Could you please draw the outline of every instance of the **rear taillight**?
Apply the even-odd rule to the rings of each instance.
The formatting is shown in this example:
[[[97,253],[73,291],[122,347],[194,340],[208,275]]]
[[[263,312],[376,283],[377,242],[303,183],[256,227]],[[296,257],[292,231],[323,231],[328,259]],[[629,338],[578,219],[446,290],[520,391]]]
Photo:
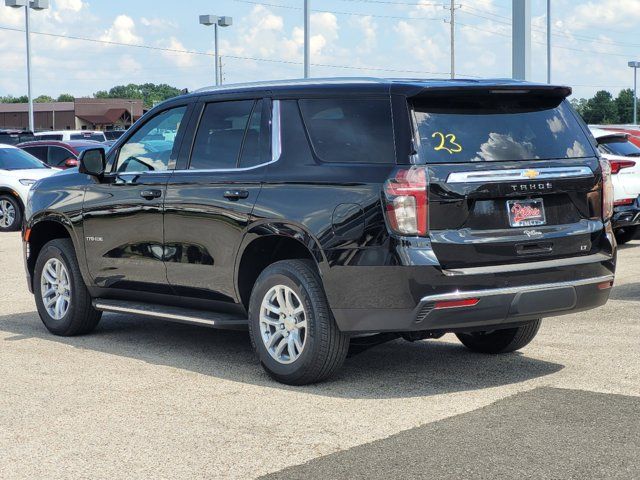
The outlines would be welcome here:
[[[401,235],[426,236],[428,232],[428,205],[427,176],[425,167],[413,167],[397,170],[393,178],[386,181],[384,188],[386,216],[389,226],[393,232]]]
[[[602,182],[602,216],[605,221],[609,220],[613,215],[614,199],[614,189],[611,177],[611,167],[608,160],[601,159],[600,161],[603,181]]]
[[[634,167],[636,164],[634,161],[630,160],[609,160],[609,161],[611,168],[611,174],[617,174],[622,169]]]
[[[614,201],[614,206],[621,206],[632,205],[635,201],[637,199],[633,198],[624,198],[626,199],[621,199]]]

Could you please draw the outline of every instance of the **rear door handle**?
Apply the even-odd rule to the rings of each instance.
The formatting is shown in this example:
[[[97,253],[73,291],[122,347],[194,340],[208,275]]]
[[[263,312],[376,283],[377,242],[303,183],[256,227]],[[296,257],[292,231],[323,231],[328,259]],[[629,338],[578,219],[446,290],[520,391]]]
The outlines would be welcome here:
[[[143,190],[140,192],[140,196],[148,200],[159,198],[163,195],[162,194],[161,190],[151,189],[149,190]]]
[[[230,200],[235,200],[244,199],[248,198],[249,194],[249,192],[245,190],[228,190],[224,192],[224,197]]]

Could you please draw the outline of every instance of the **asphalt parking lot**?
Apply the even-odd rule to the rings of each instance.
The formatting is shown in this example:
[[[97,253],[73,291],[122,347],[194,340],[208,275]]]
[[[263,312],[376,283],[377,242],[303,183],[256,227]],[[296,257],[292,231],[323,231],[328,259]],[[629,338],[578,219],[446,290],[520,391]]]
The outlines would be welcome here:
[[[450,334],[441,340],[410,343],[396,340],[349,359],[336,379],[320,385],[296,388],[273,383],[254,360],[246,333],[213,330],[122,315],[105,315],[94,335],[64,339],[49,335],[41,324],[24,281],[19,234],[0,235],[0,254],[3,294],[0,299],[0,479],[43,478],[253,478],[265,475],[272,478],[640,478],[640,240],[620,248],[617,282],[608,305],[598,310],[546,320],[534,342],[520,353],[495,357],[469,353]]]

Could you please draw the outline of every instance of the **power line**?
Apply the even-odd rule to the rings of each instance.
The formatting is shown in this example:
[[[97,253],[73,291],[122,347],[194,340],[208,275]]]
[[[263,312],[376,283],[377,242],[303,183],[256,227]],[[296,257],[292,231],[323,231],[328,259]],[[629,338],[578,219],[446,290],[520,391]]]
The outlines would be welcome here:
[[[439,21],[443,18],[425,17],[411,17],[405,16],[383,15],[354,12],[349,12],[330,10],[323,10],[313,9],[312,12],[323,13],[329,13],[339,15],[367,17],[390,19],[413,20],[420,20]],[[295,6],[270,3],[248,0],[233,0],[236,2],[255,5],[294,10],[303,10],[303,8]]]
[[[184,50],[140,44],[133,44],[75,36],[32,31],[31,34],[59,38],[63,38],[73,40],[82,41],[115,46],[120,46],[174,53],[196,55],[211,57],[214,55],[207,52],[192,50]],[[440,72],[386,68],[363,66],[337,65],[331,64],[313,63],[314,66],[340,69],[364,71],[375,71],[391,73],[421,74],[438,75],[448,75],[450,72]],[[235,55],[225,55],[225,58],[274,63],[297,65],[302,65],[302,62],[290,60],[261,58]],[[0,26],[0,30],[4,30],[20,32],[24,32],[24,30],[18,28],[5,26]],[[479,78],[472,75],[464,75],[470,77]]]

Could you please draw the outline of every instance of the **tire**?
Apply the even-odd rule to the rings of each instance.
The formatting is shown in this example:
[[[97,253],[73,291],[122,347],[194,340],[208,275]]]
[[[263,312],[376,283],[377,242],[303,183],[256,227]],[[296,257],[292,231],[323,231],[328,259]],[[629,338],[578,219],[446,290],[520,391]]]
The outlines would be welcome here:
[[[460,333],[456,334],[459,340],[469,349],[476,352],[492,354],[496,354],[513,352],[522,348],[531,342],[536,335],[541,325],[541,320],[539,319],[515,328],[497,330],[486,333],[485,332],[471,333]]]
[[[71,239],[55,239],[44,245],[37,258],[34,273],[33,286],[36,305],[41,319],[45,326],[51,333],[61,336],[74,336],[88,333],[94,330],[100,320],[102,312],[93,308],[91,297],[82,278]],[[52,306],[54,310],[53,315],[48,308],[42,294],[43,286],[50,292],[52,283],[49,282],[52,270],[57,272],[59,289],[66,291],[67,302],[62,302],[60,311],[56,310],[58,304],[57,300]],[[55,270],[59,262],[66,272],[66,278],[62,270]],[[56,293],[46,296],[48,301],[55,297]],[[48,272],[42,276],[46,266]],[[62,314],[57,319],[54,315]]]
[[[633,240],[636,236],[638,230],[638,226],[630,226],[615,230],[614,232],[616,239],[617,243],[621,245]]]
[[[6,232],[19,230],[21,228],[23,212],[19,201],[11,195],[5,195],[0,195],[0,232]]]
[[[346,358],[349,346],[349,337],[339,330],[332,315],[319,277],[311,261],[297,260],[287,260],[274,263],[266,268],[259,276],[252,291],[249,308],[249,331],[252,345],[263,367],[272,378],[282,383],[290,385],[304,385],[322,381],[334,374],[341,366]],[[264,310],[266,304],[279,310],[281,302],[277,293],[281,289],[287,297],[283,311],[290,312],[303,308],[302,312],[284,319],[275,312]],[[291,343],[281,349],[280,359],[276,358],[278,349],[283,341]],[[269,338],[275,340],[270,350],[267,344]],[[265,315],[269,318],[269,324],[260,322]],[[298,328],[306,319],[306,328]]]

